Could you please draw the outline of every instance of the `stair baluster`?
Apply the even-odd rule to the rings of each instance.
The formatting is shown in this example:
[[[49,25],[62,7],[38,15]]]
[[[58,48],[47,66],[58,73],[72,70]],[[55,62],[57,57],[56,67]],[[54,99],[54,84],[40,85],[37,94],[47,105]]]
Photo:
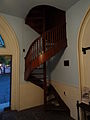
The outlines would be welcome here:
[[[47,61],[62,49],[65,49],[67,45],[66,38],[66,34],[62,32],[65,32],[65,29],[66,25],[59,25],[55,27],[50,30],[49,30],[45,32],[32,43],[29,49],[25,58],[25,80],[29,80],[33,83],[39,86],[44,89],[44,104],[49,106],[49,108],[48,109],[46,108],[48,110],[59,110],[64,111],[64,109],[70,113],[69,109],[68,108],[64,102],[62,100],[54,88],[50,86],[50,81],[48,82],[49,84],[49,91],[48,91],[47,81],[47,77],[45,76],[47,76],[46,69],[47,69],[46,65],[46,61]],[[53,92],[54,98],[51,97],[49,101],[46,100],[48,100],[47,96],[48,98],[48,92],[50,92],[50,90],[51,92],[52,90],[51,95],[52,93]],[[60,105],[62,102],[62,106],[60,109]],[[36,74],[35,72],[36,70]],[[53,104],[50,104],[51,103]],[[53,105],[55,106],[52,106]],[[56,108],[53,108],[54,107]]]

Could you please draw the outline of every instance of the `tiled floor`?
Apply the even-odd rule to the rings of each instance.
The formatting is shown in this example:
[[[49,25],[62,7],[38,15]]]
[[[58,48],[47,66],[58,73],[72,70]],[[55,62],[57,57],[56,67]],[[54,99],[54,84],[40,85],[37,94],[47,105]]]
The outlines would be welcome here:
[[[42,106],[38,106],[33,108],[21,111],[17,112],[19,111],[8,111],[1,113],[1,119],[0,120],[75,120],[69,116],[66,112],[54,111],[47,111],[45,110],[43,104]]]

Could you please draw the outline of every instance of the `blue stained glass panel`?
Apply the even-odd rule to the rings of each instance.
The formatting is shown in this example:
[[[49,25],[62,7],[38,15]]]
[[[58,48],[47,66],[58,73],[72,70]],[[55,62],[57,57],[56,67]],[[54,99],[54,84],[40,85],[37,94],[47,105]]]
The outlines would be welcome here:
[[[1,36],[0,34],[0,47],[5,47],[4,41]]]

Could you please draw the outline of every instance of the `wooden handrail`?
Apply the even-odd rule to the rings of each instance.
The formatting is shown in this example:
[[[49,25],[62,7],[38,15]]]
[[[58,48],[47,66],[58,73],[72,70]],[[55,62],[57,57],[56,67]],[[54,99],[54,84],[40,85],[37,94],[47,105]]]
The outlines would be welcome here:
[[[52,29],[45,32],[35,40],[33,41],[26,55],[25,60],[25,72],[29,71],[28,76],[29,77],[30,72],[32,69],[32,62],[34,62],[44,51],[44,54],[49,51],[51,50],[49,49],[53,49],[55,48],[56,50],[57,46],[55,45],[59,45],[57,44],[61,42],[59,41],[63,41],[63,43],[66,39],[66,31],[65,33],[66,29],[66,24],[62,25],[59,25],[53,28]],[[42,59],[43,60],[38,62],[40,62],[39,65],[43,63],[43,61],[45,61],[44,59],[47,59],[45,58],[43,59]],[[28,70],[28,66],[30,67],[30,71]],[[34,63],[37,64],[39,63]],[[50,59],[50,56],[49,57]]]
[[[61,25],[57,25],[57,26],[52,28],[52,29],[49,30],[44,33],[44,34],[48,33],[47,34],[50,32],[55,32],[55,29],[59,27],[62,28],[63,28],[63,26],[67,25],[65,24]],[[39,37],[34,40],[30,46],[30,47],[25,57],[26,60],[27,55],[28,57],[29,51],[34,44],[36,42],[37,42],[38,39],[41,39],[41,34]]]

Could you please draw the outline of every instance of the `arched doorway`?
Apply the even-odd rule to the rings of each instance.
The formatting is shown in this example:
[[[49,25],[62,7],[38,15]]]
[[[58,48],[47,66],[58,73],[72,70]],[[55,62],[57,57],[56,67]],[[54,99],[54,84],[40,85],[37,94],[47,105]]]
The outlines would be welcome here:
[[[80,28],[78,39],[78,49],[79,63],[79,67],[80,83],[80,88],[81,98],[82,102],[84,100],[86,102],[90,102],[89,95],[90,97],[89,93],[90,95],[90,48],[89,50],[90,44],[90,9],[89,9],[84,18]]]
[[[3,38],[5,43],[5,48],[1,48],[0,51],[0,55],[11,55],[12,57],[12,78],[11,93],[11,109],[15,109],[19,110],[19,92],[20,94],[19,89],[19,47],[17,38],[14,31],[5,19],[4,17],[0,16],[0,34]]]

